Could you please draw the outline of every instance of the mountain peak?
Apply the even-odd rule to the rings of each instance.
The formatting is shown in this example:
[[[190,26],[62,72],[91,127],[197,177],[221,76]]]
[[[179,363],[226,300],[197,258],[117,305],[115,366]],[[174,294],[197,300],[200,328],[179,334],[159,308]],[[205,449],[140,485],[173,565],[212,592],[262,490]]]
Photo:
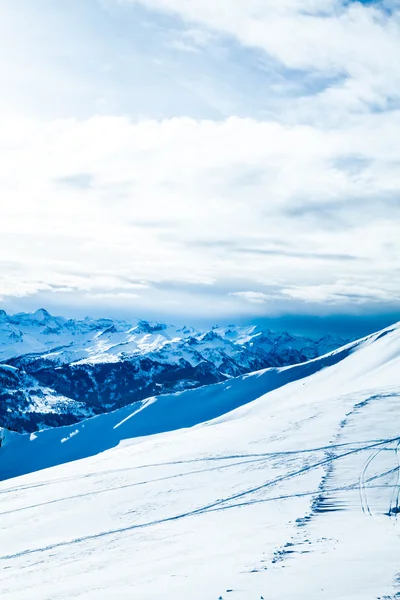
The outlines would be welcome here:
[[[215,340],[222,340],[222,337],[216,332],[214,328],[201,337],[201,341],[207,342]]]
[[[144,320],[140,320],[137,325],[133,330],[136,333],[148,333],[148,334],[160,332],[165,330],[168,327],[164,324],[163,324],[156,322],[152,322]]]
[[[37,319],[44,320],[50,318],[51,318],[51,316],[49,312],[45,309],[44,308],[40,308],[33,313],[33,316]]]

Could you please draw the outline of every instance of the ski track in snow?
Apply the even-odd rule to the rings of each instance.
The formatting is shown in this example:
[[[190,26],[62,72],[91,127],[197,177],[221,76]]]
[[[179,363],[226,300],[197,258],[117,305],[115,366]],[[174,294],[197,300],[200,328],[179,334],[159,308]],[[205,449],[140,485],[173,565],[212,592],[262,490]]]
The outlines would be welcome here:
[[[101,532],[92,536],[83,537],[41,548],[29,549],[14,555],[10,555],[0,556],[0,560],[5,560],[35,553],[48,551],[58,547],[72,545],[99,538],[126,532],[133,530],[202,514],[218,507],[224,510],[246,506],[246,503],[224,506],[220,506],[227,503],[247,496],[266,488],[272,487],[293,477],[300,476],[309,471],[318,467],[326,465],[332,462],[343,458],[355,453],[358,453],[383,444],[389,444],[395,441],[399,441],[400,437],[383,441],[352,450],[350,450],[340,455],[318,461],[301,469],[277,478],[273,480],[268,481],[257,487],[245,490],[239,493],[199,508],[163,519],[145,523],[131,525],[123,528]],[[102,490],[96,493],[102,493],[134,486],[139,485],[143,485],[184,476],[202,473],[212,470],[218,470],[222,467],[216,467],[212,469],[191,472],[154,480],[145,481],[117,488]],[[32,509],[59,502],[67,501],[73,499],[81,498],[85,495],[76,495],[52,501],[42,504],[34,505],[0,513],[1,516],[15,512]],[[374,458],[382,449],[378,449],[373,455]],[[87,496],[92,496],[94,493],[88,493]],[[237,466],[237,462],[235,464],[227,466]],[[263,501],[272,501],[268,498]]]
[[[399,512],[400,483],[400,465],[399,452],[400,440],[396,445],[394,450],[396,457],[397,465],[396,470],[397,468],[397,479],[396,484],[394,488],[393,495],[391,499],[388,514],[397,516]]]

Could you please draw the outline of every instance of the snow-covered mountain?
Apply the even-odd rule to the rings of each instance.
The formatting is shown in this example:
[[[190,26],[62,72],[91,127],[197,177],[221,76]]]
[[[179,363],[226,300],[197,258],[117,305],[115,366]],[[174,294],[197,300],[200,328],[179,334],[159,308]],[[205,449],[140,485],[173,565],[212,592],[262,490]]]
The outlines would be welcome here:
[[[157,397],[69,426],[28,435],[4,431],[0,454],[0,479],[12,478],[0,483],[2,526],[0,597],[9,600],[48,600],[52,598],[173,600],[260,600],[322,600],[390,600],[400,596],[399,526],[400,496],[398,451],[400,447],[400,323],[305,364],[264,370],[210,386]]]
[[[60,395],[52,389],[39,384],[37,380],[22,370],[5,364],[0,364],[0,403],[1,427],[30,431],[39,429],[46,426],[56,426],[69,424],[93,415],[93,411],[85,404]]]
[[[52,403],[55,410],[48,410],[45,415],[28,398],[32,379],[24,393],[26,400],[20,407],[17,393],[10,391],[7,395],[7,404],[0,402],[0,425],[6,425],[18,431],[34,431],[45,425],[54,426],[57,422],[58,407],[63,407],[63,414],[57,423],[65,424],[67,417],[67,399],[71,401],[70,420],[75,422],[81,418],[82,410],[97,413],[112,410],[150,396],[192,388],[224,381],[236,376],[268,367],[296,364],[326,353],[344,344],[347,340],[329,335],[318,339],[260,330],[256,326],[240,327],[215,327],[208,331],[144,321],[134,324],[119,320],[101,319],[75,320],[52,316],[43,308],[32,314],[22,313],[11,316],[0,310],[0,360],[34,379],[38,388],[50,389],[59,399]],[[27,401],[30,407],[29,418],[21,419]],[[16,407],[15,413],[9,410],[13,399]],[[18,390],[24,390],[22,378]]]

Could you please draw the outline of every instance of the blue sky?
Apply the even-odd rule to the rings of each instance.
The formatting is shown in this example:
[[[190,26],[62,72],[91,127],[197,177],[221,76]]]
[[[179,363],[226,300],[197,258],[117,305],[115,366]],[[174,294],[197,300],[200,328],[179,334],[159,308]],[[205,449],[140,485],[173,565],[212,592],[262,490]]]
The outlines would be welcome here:
[[[155,0],[16,0],[0,5],[0,86],[8,92],[0,97],[0,191],[2,218],[0,225],[0,300],[6,310],[34,309],[42,305],[62,314],[118,314],[192,320],[235,320],[300,315],[322,318],[376,322],[400,315],[400,109],[400,2],[343,2],[339,0]]]

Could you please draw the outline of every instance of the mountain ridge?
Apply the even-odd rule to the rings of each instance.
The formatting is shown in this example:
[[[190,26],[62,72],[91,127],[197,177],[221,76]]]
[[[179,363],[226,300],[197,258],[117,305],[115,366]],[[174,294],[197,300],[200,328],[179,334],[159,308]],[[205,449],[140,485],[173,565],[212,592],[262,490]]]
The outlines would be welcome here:
[[[3,389],[3,401],[0,405],[0,424],[19,431],[35,431],[44,425],[53,426],[57,423],[57,413],[65,415],[59,421],[60,426],[66,422],[65,399],[71,399],[71,423],[88,413],[99,414],[156,395],[213,384],[257,370],[300,363],[324,354],[350,340],[328,335],[318,339],[261,329],[256,326],[215,326],[205,331],[150,321],[140,320],[136,323],[120,320],[87,318],[79,320],[53,316],[43,308],[35,312],[8,315],[3,310],[0,314],[0,362],[19,370],[20,387]],[[40,407],[31,406],[29,418],[23,419],[23,408],[29,401],[26,391],[24,402],[17,400],[25,379],[25,374],[34,379],[38,388],[46,389],[53,398],[54,414],[40,412]],[[12,401],[17,403],[14,418],[9,409]],[[60,395],[60,411],[57,407],[56,395]]]

